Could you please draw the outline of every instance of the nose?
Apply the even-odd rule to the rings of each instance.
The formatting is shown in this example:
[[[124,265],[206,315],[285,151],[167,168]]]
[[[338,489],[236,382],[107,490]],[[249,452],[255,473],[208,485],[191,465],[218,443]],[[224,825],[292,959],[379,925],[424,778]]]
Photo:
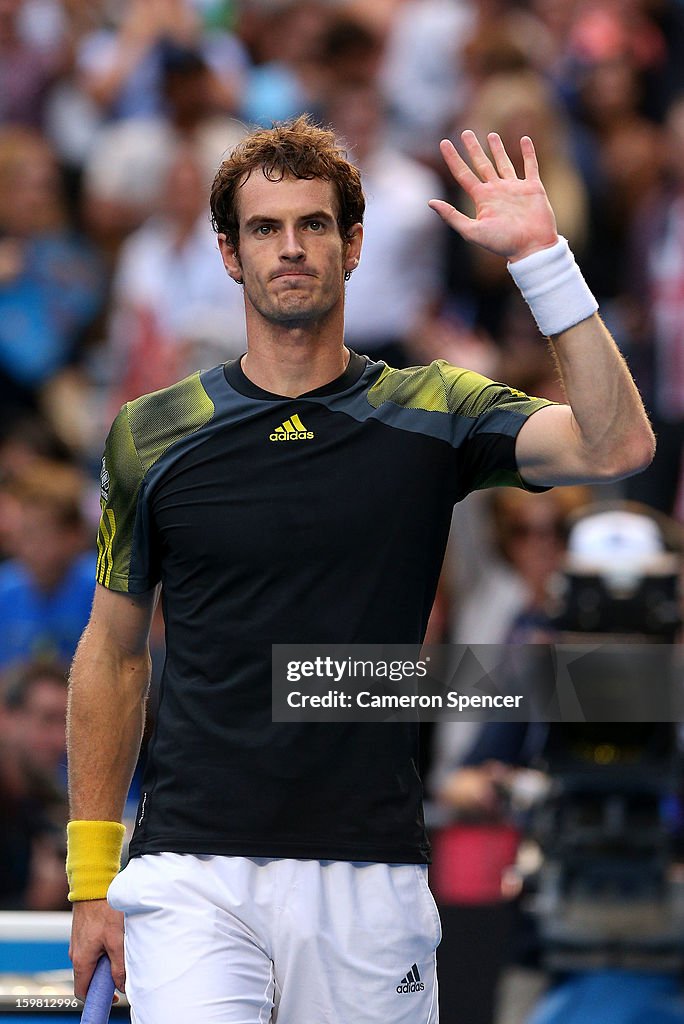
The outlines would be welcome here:
[[[281,236],[282,240],[281,253],[280,252],[281,259],[289,261],[299,261],[303,259],[305,255],[305,251],[297,231],[294,229],[284,230]]]

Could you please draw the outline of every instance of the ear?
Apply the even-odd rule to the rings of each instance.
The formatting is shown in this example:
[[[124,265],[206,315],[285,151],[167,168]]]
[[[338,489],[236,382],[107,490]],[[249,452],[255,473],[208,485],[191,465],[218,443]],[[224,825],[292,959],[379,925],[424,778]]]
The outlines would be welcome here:
[[[237,250],[224,233],[218,233],[218,243],[224,266],[229,276],[238,284],[243,284],[242,269]]]
[[[361,223],[356,223],[352,227],[345,241],[346,250],[344,264],[345,273],[350,273],[354,271],[358,265],[360,259],[363,236],[363,227]]]

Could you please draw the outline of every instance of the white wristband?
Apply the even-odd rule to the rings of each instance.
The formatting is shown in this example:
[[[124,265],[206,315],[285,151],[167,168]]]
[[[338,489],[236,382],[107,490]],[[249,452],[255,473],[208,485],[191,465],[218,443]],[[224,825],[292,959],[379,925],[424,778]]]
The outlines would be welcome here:
[[[598,303],[587,285],[565,238],[560,235],[558,242],[552,246],[534,253],[514,263],[508,263],[508,269],[529,307],[541,333],[548,337],[557,335],[593,315],[598,309]]]

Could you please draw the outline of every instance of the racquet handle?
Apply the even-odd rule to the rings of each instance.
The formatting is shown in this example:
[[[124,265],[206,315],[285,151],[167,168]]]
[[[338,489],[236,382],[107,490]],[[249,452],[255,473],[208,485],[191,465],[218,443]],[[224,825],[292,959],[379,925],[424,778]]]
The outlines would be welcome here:
[[[81,1024],[106,1024],[109,1018],[115,987],[111,972],[111,965],[108,957],[104,954],[99,960],[92,977],[88,990],[81,1017]]]

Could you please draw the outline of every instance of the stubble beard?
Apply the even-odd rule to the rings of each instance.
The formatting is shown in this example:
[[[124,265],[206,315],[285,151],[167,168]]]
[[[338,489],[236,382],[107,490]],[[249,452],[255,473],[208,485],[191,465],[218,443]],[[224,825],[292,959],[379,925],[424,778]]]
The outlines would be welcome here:
[[[297,326],[315,323],[324,319],[336,305],[343,292],[343,287],[337,290],[332,282],[321,287],[318,282],[314,290],[320,294],[312,294],[308,287],[302,288],[295,285],[282,288],[278,295],[268,292],[267,287],[253,288],[245,281],[245,294],[248,301],[262,318],[274,324]]]

